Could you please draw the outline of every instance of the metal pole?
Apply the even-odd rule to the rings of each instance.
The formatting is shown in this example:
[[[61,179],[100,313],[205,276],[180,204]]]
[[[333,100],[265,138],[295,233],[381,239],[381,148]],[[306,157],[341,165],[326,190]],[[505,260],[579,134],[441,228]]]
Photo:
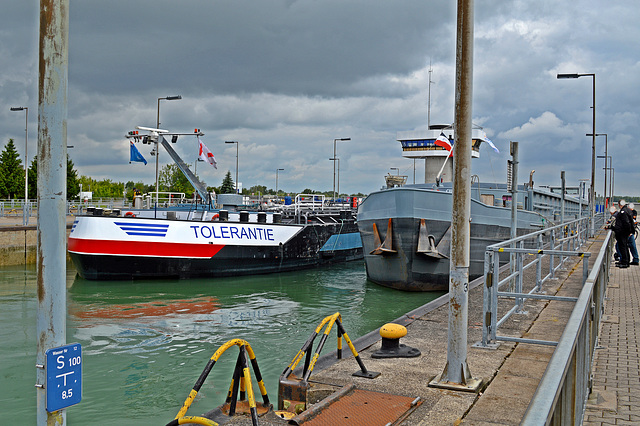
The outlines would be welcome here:
[[[609,190],[611,202],[613,205],[614,191],[614,186],[615,170],[612,165],[612,157],[610,160],[610,167],[609,171],[610,175],[610,186]]]
[[[605,136],[605,160],[604,181],[604,190],[603,195],[604,197],[603,210],[607,211],[606,210],[608,206],[607,191],[607,172],[606,167],[608,151],[608,134],[604,134]]]
[[[593,95],[592,103],[593,107],[592,114],[592,148],[591,171],[591,237],[595,236],[595,173],[596,151],[596,81],[596,77],[595,73],[591,75],[593,80],[593,90],[592,97]]]
[[[474,30],[473,0],[457,0],[456,76],[455,111],[455,127],[456,153],[454,157],[454,173],[451,230],[451,246],[449,292],[448,342],[447,363],[441,376],[430,383],[430,385],[468,391],[476,391],[482,383],[481,379],[472,378],[467,363],[468,294],[469,286],[470,241],[471,173],[472,123],[473,36]]]
[[[561,218],[560,223],[564,225],[565,219],[565,197],[566,187],[565,174],[565,170],[561,171]]]
[[[24,167],[25,171],[25,199],[23,207],[23,225],[27,226],[28,222],[28,211],[27,207],[28,201],[28,107],[11,107],[10,110],[13,111],[25,111],[25,153],[24,157],[25,161]]]
[[[336,158],[337,164],[337,196],[340,196],[339,185],[340,166],[340,162],[339,158]],[[335,165],[335,162],[334,163]]]
[[[510,141],[510,152],[512,156],[511,170],[512,174],[511,191],[512,198],[511,209],[511,221],[510,238],[514,240],[517,236],[517,205],[518,171],[518,166],[519,162],[518,155],[518,142]],[[516,269],[516,253],[510,253],[510,270],[512,275]],[[514,289],[515,283],[512,279],[510,284],[512,292]],[[515,248],[515,243],[512,243],[510,247]]]
[[[155,152],[156,162],[155,178],[156,180],[156,207],[159,200],[159,154],[160,136],[156,140]],[[159,114],[160,102],[162,100],[179,100],[183,98],[180,94],[175,96],[169,96],[157,99],[157,116],[156,129],[159,129],[160,123],[160,112]]]
[[[239,165],[239,143],[240,142],[236,141],[236,179],[235,183],[236,189],[236,194],[240,193],[239,192],[238,173],[239,173],[238,169]]]
[[[27,209],[28,199],[28,107],[25,107],[25,206],[23,210],[23,225],[28,225],[29,217],[29,210]],[[65,164],[65,170],[66,168],[66,162]]]
[[[156,199],[155,203],[157,208],[159,200],[159,145],[160,137],[157,137],[155,144],[155,175]],[[160,101],[162,98],[158,98],[157,103],[157,120],[156,129],[159,129],[160,121],[159,122],[160,113],[159,115]]]
[[[334,143],[333,158],[332,156],[333,164],[333,200],[331,200],[335,203],[336,194],[336,190],[335,186],[336,182],[336,160],[335,162],[336,156],[336,143],[337,139],[334,139]]]
[[[279,171],[284,171],[284,169],[283,168],[280,168],[276,169],[276,189],[275,187],[276,197],[278,193],[278,179]]]
[[[38,304],[36,325],[37,331],[37,365],[45,366],[45,350],[66,344],[66,227],[65,221],[66,175],[68,64],[68,34],[69,0],[40,0],[39,65],[38,92],[39,96],[38,113],[38,185],[37,272],[37,294]],[[50,413],[46,412],[46,390],[42,387],[37,387],[37,425],[66,425],[66,409]],[[36,386],[45,386],[46,381],[44,368],[36,368]]]
[[[350,138],[337,138],[333,140],[334,145],[333,156],[330,160],[334,161],[333,162],[333,201],[335,204],[336,194],[336,158],[337,160],[336,153],[336,142],[339,141],[349,141],[352,139]]]
[[[611,167],[611,193],[612,203],[615,196],[615,168]]]

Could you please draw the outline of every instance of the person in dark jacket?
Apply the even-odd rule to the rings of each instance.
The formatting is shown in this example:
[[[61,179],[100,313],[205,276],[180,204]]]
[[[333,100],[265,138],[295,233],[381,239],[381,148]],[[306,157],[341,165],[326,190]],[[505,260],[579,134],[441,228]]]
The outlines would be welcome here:
[[[637,212],[634,207],[634,203],[629,203],[627,206],[629,210],[631,215],[631,219],[632,229],[631,234],[628,238],[628,243],[630,251],[631,256],[631,260],[630,265],[640,265],[640,259],[638,255],[635,238],[635,227],[637,219]]]
[[[630,259],[628,241],[629,236],[633,233],[633,229],[631,212],[626,205],[626,201],[622,199],[618,202],[620,209],[616,217],[613,229],[618,245],[620,256],[618,267],[623,268],[629,267]]]

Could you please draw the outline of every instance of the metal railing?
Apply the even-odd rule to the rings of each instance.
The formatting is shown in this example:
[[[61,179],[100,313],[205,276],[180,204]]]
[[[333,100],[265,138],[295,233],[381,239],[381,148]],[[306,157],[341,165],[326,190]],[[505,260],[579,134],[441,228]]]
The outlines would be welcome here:
[[[521,425],[570,425],[582,425],[587,399],[592,389],[591,376],[591,369],[597,344],[599,324],[604,311],[604,298],[609,279],[610,261],[614,244],[611,231],[609,231],[593,265],[592,269],[578,298],[572,313],[550,361],[522,420]]]
[[[569,256],[589,257],[591,253],[576,251],[587,240],[589,229],[589,218],[582,218],[486,247],[485,255],[484,275],[485,281],[483,304],[483,317],[482,340],[473,346],[480,348],[497,348],[497,341],[506,341],[556,345],[556,342],[497,335],[497,329],[515,313],[524,313],[524,299],[558,300],[575,302],[577,298],[547,295],[542,292],[542,286],[547,280],[555,278],[555,272],[562,267]],[[500,280],[500,255],[503,253],[513,254],[515,258],[513,262],[514,267],[509,275]],[[537,268],[535,282],[530,290],[525,293],[524,282],[524,272],[533,267]],[[514,299],[514,304],[502,317],[498,318],[498,298]],[[541,264],[545,258],[549,258],[549,271],[544,277]],[[583,279],[587,280],[588,270],[588,262],[583,262]],[[525,264],[524,255],[536,256],[535,260]],[[501,288],[510,284],[511,291],[501,291]]]

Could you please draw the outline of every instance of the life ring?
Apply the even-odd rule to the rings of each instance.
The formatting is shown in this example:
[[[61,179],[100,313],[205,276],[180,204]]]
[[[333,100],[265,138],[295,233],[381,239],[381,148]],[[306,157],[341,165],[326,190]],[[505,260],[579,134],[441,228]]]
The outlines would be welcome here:
[[[219,214],[217,213],[215,214],[211,217],[211,221],[219,220]]]
[[[130,217],[135,218],[136,216],[133,212],[129,211],[125,213],[124,217]]]
[[[356,197],[352,197],[352,208],[356,209],[358,206],[358,198]]]

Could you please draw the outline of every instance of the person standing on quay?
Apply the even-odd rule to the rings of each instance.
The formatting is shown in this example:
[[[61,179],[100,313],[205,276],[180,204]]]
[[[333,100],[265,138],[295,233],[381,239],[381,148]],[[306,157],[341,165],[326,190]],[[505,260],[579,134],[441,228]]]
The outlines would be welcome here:
[[[626,204],[625,200],[622,199],[618,202],[620,209],[616,217],[613,230],[617,241],[620,257],[619,262],[617,266],[621,268],[628,268],[630,263],[629,246],[629,236],[633,233],[631,213]]]
[[[630,265],[639,265],[640,261],[637,250],[635,238],[634,233],[635,235],[635,229],[637,217],[637,212],[634,207],[634,203],[629,203],[628,208],[631,214],[631,221],[632,229],[631,234],[628,239],[628,243],[631,255],[631,260]]]

